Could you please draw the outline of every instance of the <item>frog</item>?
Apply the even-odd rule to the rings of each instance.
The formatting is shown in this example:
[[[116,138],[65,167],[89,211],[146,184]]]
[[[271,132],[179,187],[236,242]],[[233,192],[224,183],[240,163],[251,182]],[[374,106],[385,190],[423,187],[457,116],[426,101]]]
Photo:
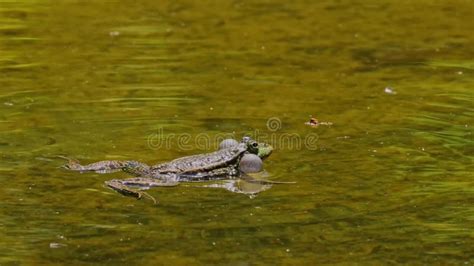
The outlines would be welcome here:
[[[114,179],[105,181],[105,185],[123,195],[140,199],[145,196],[156,202],[154,198],[144,191],[144,190],[154,187],[173,187],[178,185],[183,182],[195,182],[212,181],[228,179],[235,179],[239,178],[251,183],[267,184],[286,183],[252,178],[249,173],[254,172],[258,172],[262,170],[263,160],[267,159],[273,152],[273,147],[267,143],[254,141],[251,137],[245,136],[240,142],[230,139],[222,141],[219,150],[213,152],[182,157],[171,161],[152,165],[137,161],[129,160],[124,161],[118,160],[109,160],[96,162],[85,165],[80,164],[79,161],[63,157],[69,161],[63,167],[69,170],[81,172],[94,172],[102,174],[122,171],[135,177],[124,179]]]

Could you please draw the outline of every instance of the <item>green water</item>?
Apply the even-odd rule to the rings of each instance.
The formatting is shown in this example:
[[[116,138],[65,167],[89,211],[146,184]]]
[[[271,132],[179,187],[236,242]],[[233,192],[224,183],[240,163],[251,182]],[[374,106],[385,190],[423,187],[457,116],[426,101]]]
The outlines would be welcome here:
[[[472,131],[474,116],[474,2],[468,0],[440,1],[430,0],[408,1],[349,0],[331,1],[122,1],[0,1],[0,265],[104,264],[161,265],[201,264],[256,265],[273,263],[287,265],[318,264],[474,264],[474,149]],[[152,163],[212,150],[217,143],[202,147],[195,139],[204,135],[212,139],[219,134],[256,135],[271,142],[277,149],[265,163],[270,179],[298,182],[292,185],[276,185],[253,198],[222,189],[185,186],[152,189],[148,192],[160,201],[159,205],[122,196],[102,186],[110,178],[126,178],[126,174],[80,174],[59,168],[64,162],[55,156],[64,155],[88,162],[106,159],[132,159]],[[190,141],[184,150],[174,138],[168,148],[150,145],[150,135],[165,137],[188,134]],[[300,140],[318,136],[310,148],[278,141],[289,134]],[[303,124],[312,116],[333,125],[313,128]],[[281,122],[276,129],[266,127],[269,117]]]

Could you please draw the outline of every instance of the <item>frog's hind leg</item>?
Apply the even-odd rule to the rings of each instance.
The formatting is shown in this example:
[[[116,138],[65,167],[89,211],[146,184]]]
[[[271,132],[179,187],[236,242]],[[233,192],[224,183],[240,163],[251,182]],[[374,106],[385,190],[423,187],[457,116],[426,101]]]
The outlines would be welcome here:
[[[62,167],[70,170],[84,172],[94,172],[103,174],[104,173],[111,173],[119,171],[123,171],[136,176],[147,175],[149,172],[150,167],[143,163],[135,161],[123,161],[115,160],[101,161],[85,165],[81,165],[77,160],[70,159],[65,157],[61,157],[64,159],[68,159],[68,163]]]
[[[180,183],[179,182],[172,180],[165,180],[157,178],[147,177],[138,177],[134,178],[130,178],[121,180],[116,180],[127,186],[139,187],[143,190],[144,189],[148,189],[152,187],[172,187],[176,186]]]
[[[106,185],[119,193],[125,196],[129,196],[134,197],[138,199],[141,199],[143,194],[143,192],[139,191],[139,190],[128,187],[126,185],[122,184],[121,180],[112,180],[104,182]],[[154,199],[153,200],[156,202]]]
[[[152,200],[155,204],[157,203],[156,199],[147,193],[141,190],[148,189],[152,187],[158,186],[163,187],[170,187],[177,186],[179,183],[176,181],[165,181],[160,179],[154,178],[140,177],[135,178],[131,178],[122,180],[117,179],[106,181],[105,184],[109,187],[123,195],[130,196],[140,199],[144,196]]]

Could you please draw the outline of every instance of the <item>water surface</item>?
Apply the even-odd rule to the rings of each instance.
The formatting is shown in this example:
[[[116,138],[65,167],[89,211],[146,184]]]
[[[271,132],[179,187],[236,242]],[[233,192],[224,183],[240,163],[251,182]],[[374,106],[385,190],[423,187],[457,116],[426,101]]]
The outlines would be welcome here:
[[[474,44],[474,2],[465,0],[445,1],[296,1],[159,1],[143,0],[133,3],[88,1],[0,1],[0,187],[0,264],[9,264],[187,264],[217,264],[246,265],[278,263],[285,264],[474,264],[473,104]],[[204,134],[212,139],[222,133],[239,137],[248,134],[268,140],[277,148],[265,164],[270,179],[298,182],[293,185],[277,185],[253,198],[221,189],[186,186],[153,189],[149,193],[161,201],[159,205],[127,198],[103,187],[103,180],[127,177],[123,174],[80,174],[59,168],[64,162],[55,156],[66,155],[88,163],[104,159],[135,160],[153,163],[212,150],[218,142],[204,147],[193,141]],[[175,138],[169,148],[150,145],[150,136],[190,135],[191,142],[183,150]],[[302,140],[313,134],[319,137],[311,148],[274,141],[290,134]],[[311,115],[333,125],[314,128],[304,125]],[[270,117],[280,122],[276,128],[266,127]]]

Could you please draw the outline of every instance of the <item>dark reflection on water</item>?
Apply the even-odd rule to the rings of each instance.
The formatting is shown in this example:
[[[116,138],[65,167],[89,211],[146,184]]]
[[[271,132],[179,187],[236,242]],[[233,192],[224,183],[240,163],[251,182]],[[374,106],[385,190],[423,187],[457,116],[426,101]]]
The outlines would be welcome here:
[[[474,194],[472,178],[474,146],[472,137],[473,107],[473,67],[472,2],[459,0],[454,2],[324,1],[318,3],[151,1],[123,4],[108,2],[103,3],[34,1],[0,1],[0,182],[0,264],[19,262],[30,264],[83,263],[182,264],[186,263],[249,264],[359,263],[379,264],[396,263],[473,264]],[[318,136],[315,149],[291,147],[283,143],[272,143],[277,149],[265,163],[270,179],[298,182],[292,185],[276,185],[254,198],[220,189],[186,185],[149,191],[160,201],[159,205],[123,197],[101,186],[106,179],[127,176],[120,173],[107,175],[71,173],[58,167],[64,162],[55,156],[66,155],[88,162],[106,159],[132,159],[152,163],[201,152],[198,143],[190,143],[189,150],[180,149],[175,140],[169,149],[150,147],[149,138],[158,132],[195,136],[206,134],[211,138],[219,134],[253,134],[271,141],[293,133],[303,139],[312,133]],[[310,114],[333,125],[314,128],[304,125]],[[268,129],[265,124],[273,116],[282,122],[275,132]]]

